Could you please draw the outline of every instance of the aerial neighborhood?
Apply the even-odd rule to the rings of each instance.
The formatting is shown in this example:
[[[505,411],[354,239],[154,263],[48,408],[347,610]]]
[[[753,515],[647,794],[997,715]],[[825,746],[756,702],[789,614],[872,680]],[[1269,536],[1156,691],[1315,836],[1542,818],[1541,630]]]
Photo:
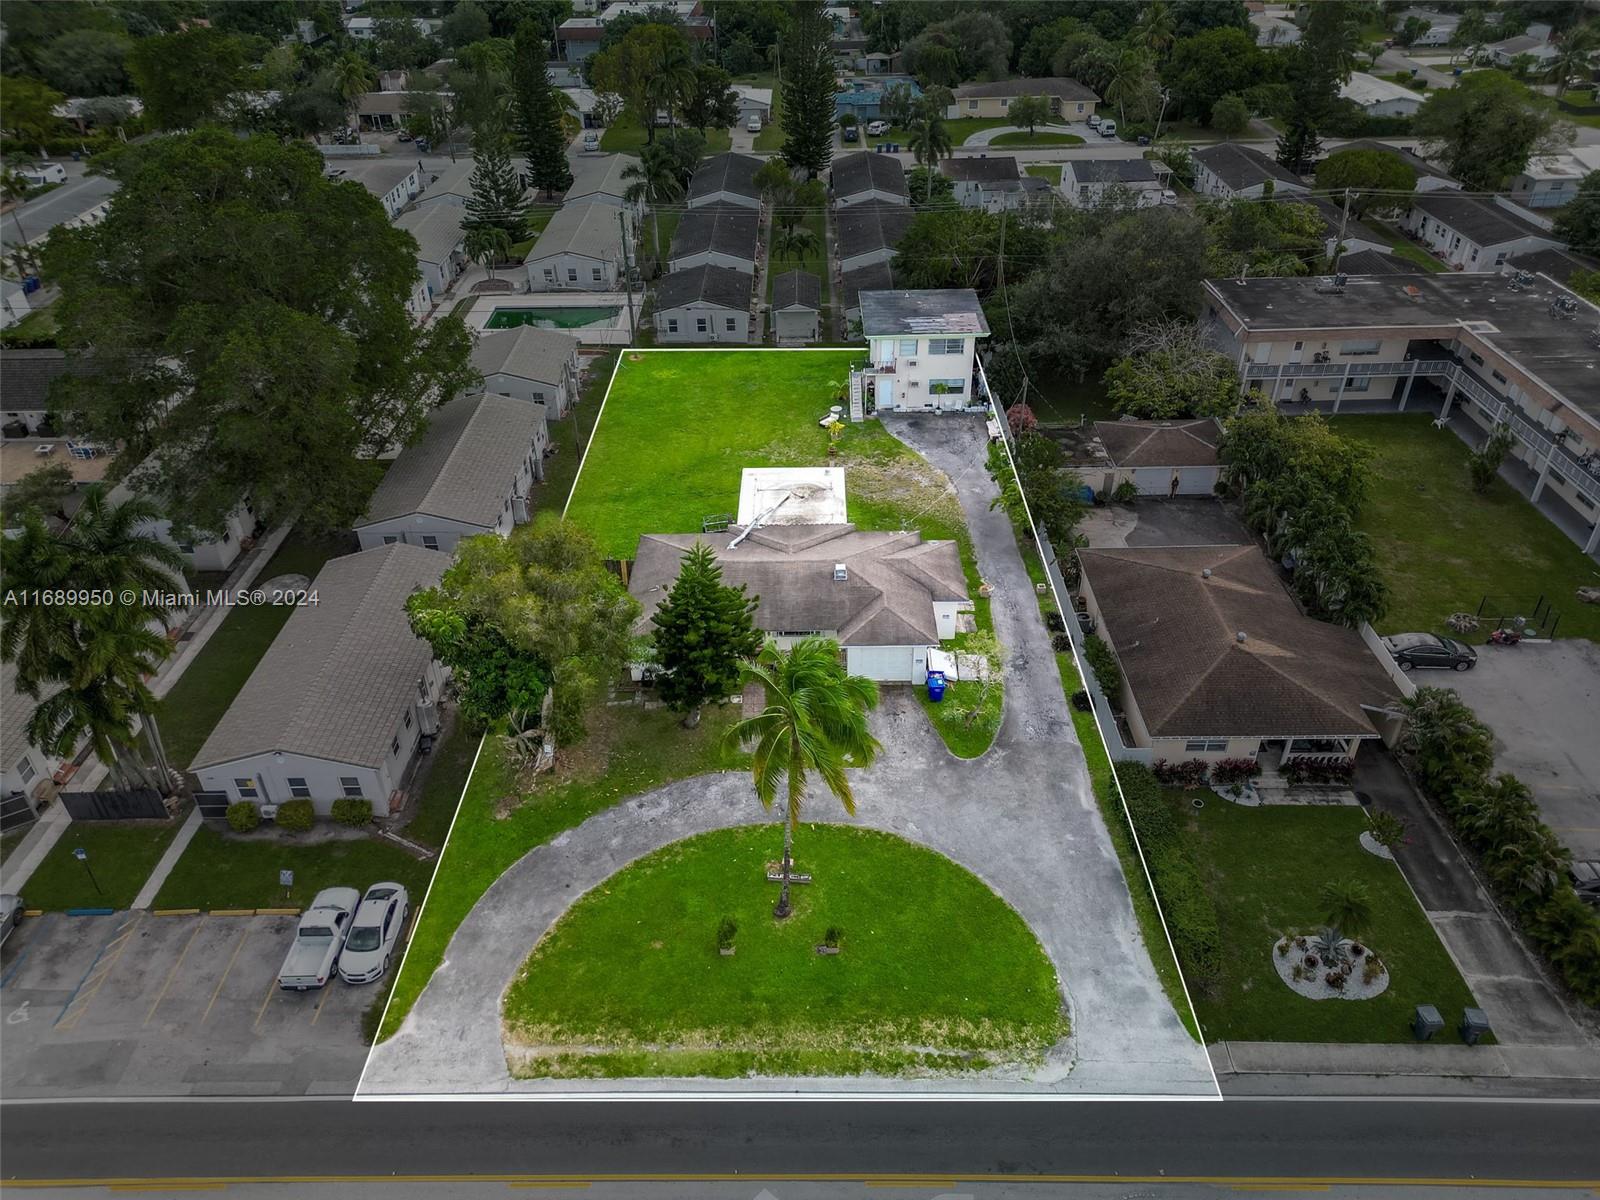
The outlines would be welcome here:
[[[185,0],[147,5],[12,0],[0,12],[3,298],[0,308],[0,942],[0,1092],[26,1100],[174,1096],[963,1095],[1207,1098],[1254,1094],[1593,1097],[1600,1079],[1600,12],[1580,2],[1104,0],[1017,4],[546,0]]]

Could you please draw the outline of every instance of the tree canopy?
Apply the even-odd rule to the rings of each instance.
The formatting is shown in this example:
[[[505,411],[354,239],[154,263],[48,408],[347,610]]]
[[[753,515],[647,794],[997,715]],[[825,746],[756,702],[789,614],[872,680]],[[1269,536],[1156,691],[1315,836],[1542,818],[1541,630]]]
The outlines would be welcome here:
[[[1379,149],[1338,149],[1317,164],[1314,183],[1319,191],[1338,192],[1352,188],[1351,212],[1358,217],[1372,210],[1402,209],[1409,206],[1409,197],[1414,191],[1417,177],[1414,169],[1397,154]]]
[[[823,173],[831,162],[835,113],[835,78],[832,45],[832,25],[819,0],[800,0],[793,6],[791,31],[784,45],[783,76],[781,83],[782,109],[785,138],[782,157],[792,166],[814,178]]]
[[[727,585],[713,551],[699,541],[684,557],[677,579],[652,618],[657,663],[661,673],[658,690],[662,700],[673,710],[690,714],[691,724],[702,705],[734,694],[740,687],[743,664],[759,654],[764,639],[753,623],[758,599],[747,595],[744,587]]]
[[[1414,116],[1413,130],[1423,138],[1427,155],[1442,162],[1448,172],[1470,189],[1490,191],[1498,189],[1511,176],[1521,171],[1532,156],[1548,153],[1570,144],[1575,136],[1571,126],[1559,120],[1552,104],[1529,93],[1523,85],[1499,71],[1474,71],[1463,76],[1454,87],[1433,90]]]
[[[155,127],[168,130],[191,129],[218,116],[232,95],[244,88],[244,51],[238,39],[217,29],[200,26],[179,32],[142,39],[133,45],[128,56],[128,70],[145,105],[145,116]]]
[[[1574,250],[1591,255],[1600,255],[1600,172],[1592,172],[1580,183],[1576,197],[1558,210],[1555,219],[1554,232]]]

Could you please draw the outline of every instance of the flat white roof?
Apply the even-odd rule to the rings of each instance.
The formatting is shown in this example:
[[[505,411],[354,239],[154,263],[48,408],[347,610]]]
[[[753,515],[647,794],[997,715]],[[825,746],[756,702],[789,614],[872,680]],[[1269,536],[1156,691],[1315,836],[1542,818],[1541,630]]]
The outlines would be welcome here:
[[[1363,106],[1391,100],[1413,100],[1420,104],[1424,98],[1420,93],[1373,75],[1358,72],[1352,74],[1350,78],[1341,88],[1341,97]]]
[[[762,523],[766,525],[786,525],[841,524],[846,521],[845,469],[834,467],[816,468],[753,468],[742,471],[737,523],[744,526],[778,506]]]

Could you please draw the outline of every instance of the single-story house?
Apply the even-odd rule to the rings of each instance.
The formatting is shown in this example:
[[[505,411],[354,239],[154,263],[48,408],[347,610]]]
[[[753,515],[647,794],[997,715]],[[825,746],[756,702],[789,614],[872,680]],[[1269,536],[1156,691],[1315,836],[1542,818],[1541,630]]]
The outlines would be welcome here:
[[[1519,204],[1532,209],[1560,207],[1575,199],[1580,185],[1590,171],[1586,164],[1569,154],[1561,154],[1532,158],[1523,170],[1513,177],[1510,186],[1511,198]]]
[[[108,492],[107,501],[118,506],[139,495],[148,500],[165,514],[159,519],[140,523],[139,532],[177,550],[195,571],[226,572],[255,538],[258,520],[248,498],[243,498],[228,515],[220,532],[215,534],[189,529],[174,533],[175,523],[167,514],[172,511],[152,486],[154,459],[133,470]]]
[[[646,207],[643,200],[628,200],[627,193],[635,182],[623,176],[630,167],[636,167],[639,161],[636,157],[622,154],[580,155],[570,161],[573,181],[564,198],[564,204],[594,202],[628,210],[635,223],[642,217]]]
[[[898,50],[890,52],[869,50],[859,55],[855,62],[856,69],[870,75],[884,75],[896,73],[900,68],[902,54]]]
[[[1225,199],[1242,198],[1259,199],[1271,187],[1273,194],[1304,193],[1310,190],[1302,180],[1270,157],[1253,148],[1233,143],[1221,143],[1194,149],[1192,156],[1195,173],[1195,190],[1200,194]]]
[[[1322,222],[1324,254],[1331,258],[1340,244],[1346,252],[1375,251],[1383,254],[1392,251],[1391,243],[1369,225],[1353,215],[1346,218],[1340,201],[1325,195],[1292,193],[1274,197],[1274,202],[1306,205],[1314,209]]]
[[[1552,27],[1545,23],[1529,24],[1524,34],[1492,43],[1484,47],[1488,57],[1495,65],[1505,67],[1513,66],[1516,60],[1525,56],[1532,60],[1535,71],[1549,68],[1561,54],[1560,48],[1551,42]]]
[[[624,260],[623,223],[625,212],[609,204],[590,202],[564,206],[553,215],[525,260],[530,291],[578,290],[604,292],[616,291],[621,282]]]
[[[1351,759],[1362,741],[1397,735],[1401,719],[1393,712],[1400,695],[1388,671],[1356,631],[1304,617],[1287,592],[1275,567],[1254,544],[1244,545],[1086,549],[1078,551],[1081,572],[1080,595],[1124,674],[1119,698],[1134,745],[1170,761],[1265,757],[1270,767],[1290,758]]]
[[[1386,79],[1362,72],[1353,72],[1340,89],[1340,97],[1355,104],[1370,117],[1413,116],[1425,100],[1422,94]]]
[[[229,801],[274,806],[294,798],[310,799],[317,813],[328,815],[336,798],[359,798],[368,801],[375,816],[389,814],[415,758],[421,737],[438,732],[437,704],[446,676],[426,642],[411,633],[404,604],[412,592],[437,585],[450,559],[416,546],[392,543],[327,561],[313,582],[318,604],[297,606],[190,765],[201,791],[225,794]]]
[[[571,103],[571,111],[576,114],[583,129],[599,128],[600,124],[595,115],[598,102],[598,94],[595,90],[581,85],[581,81],[561,82],[571,77],[571,69],[564,64],[547,64],[554,85]]]
[[[0,281],[0,329],[6,328],[26,317],[33,310],[23,283],[3,277]]]
[[[425,175],[423,181],[423,191],[416,201],[418,209],[441,205],[462,208],[473,195],[471,180],[476,165],[470,158],[464,158],[454,163],[447,163],[439,168],[437,174]]]
[[[351,159],[328,164],[327,174],[342,181],[358,183],[379,200],[391,221],[421,192],[423,173],[418,161],[400,161],[380,158],[366,161]]]
[[[1407,275],[1416,273],[1417,265],[1394,254],[1390,250],[1364,249],[1341,256],[1339,263],[1339,272],[1351,276],[1374,275]]]
[[[1425,8],[1413,7],[1404,10],[1391,18],[1394,28],[1400,28],[1413,20],[1421,22],[1421,31],[1411,43],[1411,48],[1444,47],[1452,41],[1461,18],[1460,14],[1441,12]]]
[[[358,129],[366,131],[392,131],[402,128],[406,119],[418,105],[430,103],[437,93],[391,90],[366,92],[357,97],[355,112]],[[430,99],[416,99],[419,97],[430,97]]]
[[[668,272],[676,272],[703,265],[718,266],[753,275],[760,255],[761,218],[758,210],[731,205],[718,205],[691,209],[683,212],[671,241],[668,254]]]
[[[1360,139],[1343,143],[1326,150],[1326,156],[1350,150],[1375,151],[1397,158],[1411,168],[1416,179],[1415,188],[1416,193],[1444,190],[1461,190],[1461,183],[1436,166],[1409,149],[1370,139]]]
[[[1216,420],[1208,419],[1095,421],[1089,428],[1090,437],[1073,448],[1068,460],[1086,484],[1098,492],[1113,492],[1123,481],[1131,481],[1143,496],[1212,495],[1219,477],[1220,463],[1217,452],[1221,431]]]
[[[764,125],[770,124],[773,92],[771,88],[762,88],[749,85],[735,83],[730,87],[738,99],[738,111],[737,124],[739,128],[744,128],[752,115],[758,117]]]
[[[1490,271],[1517,252],[1563,247],[1563,243],[1545,229],[1491,201],[1444,192],[1436,192],[1415,196],[1402,226],[1454,266],[1464,270]]]
[[[50,390],[56,379],[77,369],[62,350],[43,348],[0,348],[0,403],[3,407],[3,423],[8,437],[35,436],[42,426],[49,430],[48,414]],[[48,432],[40,436],[54,436]]]
[[[1007,117],[1011,102],[1020,97],[1045,97],[1049,102],[1052,114],[1065,121],[1083,121],[1093,114],[1100,99],[1091,89],[1073,79],[1062,77],[1024,78],[966,84],[956,88],[946,114],[947,119],[971,118],[994,119]]]
[[[819,339],[821,325],[821,281],[815,273],[799,270],[791,270],[775,276],[772,283],[771,314],[774,338],[780,344],[808,343]]]
[[[471,366],[483,376],[483,383],[478,390],[544,404],[551,420],[564,417],[578,398],[579,369],[576,339],[564,332],[523,325],[507,331],[484,331],[478,335],[471,354]]]
[[[977,154],[973,156],[945,158],[939,164],[940,172],[953,183],[954,199],[963,207],[993,212],[1021,207],[1023,202],[1022,173],[1014,156]]]
[[[448,204],[403,213],[395,222],[396,227],[411,234],[418,244],[417,260],[420,276],[409,306],[416,317],[425,316],[445,295],[465,268],[467,261],[464,251],[465,232],[462,223],[466,211]]]
[[[764,164],[764,160],[748,155],[726,152],[703,159],[691,178],[687,192],[687,207],[691,209],[708,206],[728,205],[758,210],[762,199],[761,189],[754,183],[754,176]]]
[[[891,87],[904,87],[913,100],[922,96],[922,89],[915,79],[909,76],[895,74],[851,79],[842,82],[835,94],[835,120],[847,115],[855,117],[860,125],[882,118],[881,106],[886,92]]]
[[[810,634],[836,639],[844,649],[848,671],[882,682],[925,683],[928,651],[958,634],[958,613],[972,608],[955,541],[924,541],[916,531],[864,532],[847,523],[816,525],[759,525],[747,534],[738,524],[718,533],[648,534],[641,537],[629,578],[629,591],[643,605],[636,632],[648,634],[652,616],[676,580],[685,554],[698,542],[704,542],[715,554],[726,584],[744,587],[757,602],[754,625],[784,646]]]
[[[17,685],[17,668],[13,662],[0,663],[0,708],[5,714],[5,720],[0,721],[0,800],[7,800],[7,813],[13,796],[25,797],[31,811],[51,788],[53,778],[66,761],[60,756],[40,749],[28,740],[27,726],[39,701],[22,694]],[[45,688],[42,699],[54,694],[56,687]]]
[[[655,306],[652,318],[658,341],[665,343],[701,343],[710,342],[746,344],[760,338],[759,319],[753,319],[750,310],[754,275],[745,271],[705,263],[673,272],[659,279],[654,290]]]
[[[846,273],[874,263],[887,263],[895,255],[895,248],[912,223],[913,215],[908,206],[875,202],[865,202],[839,209],[835,212],[836,242],[840,270]]]
[[[494,532],[504,535],[531,517],[527,492],[535,480],[543,478],[543,461],[549,438],[544,404],[487,392],[459,397],[434,410],[421,439],[400,452],[383,477],[355,531],[363,549],[400,542],[449,553],[462,538]]]
[[[1102,158],[1068,159],[1063,165],[1060,185],[1063,196],[1077,208],[1095,208],[1105,200],[1108,191],[1124,190],[1132,194],[1138,208],[1162,204],[1164,186],[1151,161],[1146,159]]]
[[[1303,33],[1293,21],[1283,16],[1263,11],[1250,12],[1250,20],[1254,28],[1257,45],[1265,47],[1280,47],[1298,44]]]
[[[896,155],[871,152],[858,152],[838,156],[833,161],[829,177],[834,207],[845,207],[866,202],[907,205],[910,201],[905,169]]]
[[[344,19],[347,33],[350,37],[360,40],[372,40],[378,35],[377,24],[380,19],[370,16],[347,15]],[[436,18],[414,17],[412,22],[418,32],[424,37],[436,37],[443,26],[443,20]]]
[[[840,301],[848,327],[859,327],[861,322],[861,307],[860,296],[866,292],[893,290],[895,286],[895,278],[890,261],[879,261],[845,271],[841,275]]]

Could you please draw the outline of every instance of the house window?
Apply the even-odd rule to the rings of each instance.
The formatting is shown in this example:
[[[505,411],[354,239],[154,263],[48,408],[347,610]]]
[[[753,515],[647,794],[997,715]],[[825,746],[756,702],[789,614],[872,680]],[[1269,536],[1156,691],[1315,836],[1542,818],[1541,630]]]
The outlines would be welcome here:
[[[259,793],[255,780],[248,778],[235,778],[234,783],[241,800],[254,800],[259,798]]]
[[[917,352],[917,339],[902,339],[898,341],[898,354],[904,356],[915,355]]]
[[[968,100],[968,105],[969,111],[977,111],[979,107],[979,103],[976,99]]]
[[[1000,98],[1000,107],[1004,109],[1008,108],[1009,104],[1009,98]]]
[[[408,729],[412,727],[413,721],[411,712],[407,709],[403,719],[405,728]]]
[[[733,317],[727,317],[725,320],[725,327],[727,332],[734,332],[736,329],[736,319]]]
[[[398,535],[384,535],[382,541],[385,545],[398,543],[400,539]]]
[[[1370,391],[1371,378],[1366,376],[1349,378],[1345,382],[1344,390],[1346,393],[1365,392]]]
[[[341,790],[346,797],[358,798],[363,795],[361,782],[359,778],[353,777],[340,777]]]
[[[422,535],[421,539],[421,543],[424,548],[436,550],[439,548],[437,535]]]
[[[1076,110],[1078,114],[1083,114],[1085,110],[1085,106],[1083,102],[1078,102],[1076,106]]]
[[[929,390],[931,394],[939,395],[948,394],[963,394],[965,390],[965,382],[960,379],[935,379],[929,381]]]
[[[1507,377],[1498,371],[1491,371],[1491,376],[1494,381],[1502,385],[1507,385],[1508,381]]]
[[[673,333],[678,332],[678,320],[675,318],[669,318],[667,321],[668,332]]]
[[[16,765],[15,771],[21,778],[24,785],[31,783],[37,773],[29,757],[25,755]]]
[[[1228,741],[1224,739],[1191,739],[1186,742],[1185,747],[1186,752],[1225,752],[1228,748]]]
[[[602,271],[600,267],[592,268],[592,280],[599,283],[602,279]]]
[[[556,279],[555,270],[551,267],[545,267],[543,270],[544,281],[553,283]]]
[[[940,355],[961,354],[965,352],[965,340],[961,338],[946,338],[944,339],[930,339],[928,345],[928,353],[932,355],[936,354]]]
[[[391,745],[391,755],[398,755],[400,750],[400,741],[397,734],[392,740]]]
[[[577,282],[577,271],[575,267],[569,267],[567,270],[567,278],[569,282]]]
[[[299,798],[310,798],[311,794],[306,777],[287,777],[286,782],[292,797]]]
[[[696,328],[698,333],[704,333],[708,331],[708,318],[700,317],[696,319]]]
[[[1381,340],[1363,340],[1340,343],[1340,353],[1344,356],[1376,356],[1381,350]]]

